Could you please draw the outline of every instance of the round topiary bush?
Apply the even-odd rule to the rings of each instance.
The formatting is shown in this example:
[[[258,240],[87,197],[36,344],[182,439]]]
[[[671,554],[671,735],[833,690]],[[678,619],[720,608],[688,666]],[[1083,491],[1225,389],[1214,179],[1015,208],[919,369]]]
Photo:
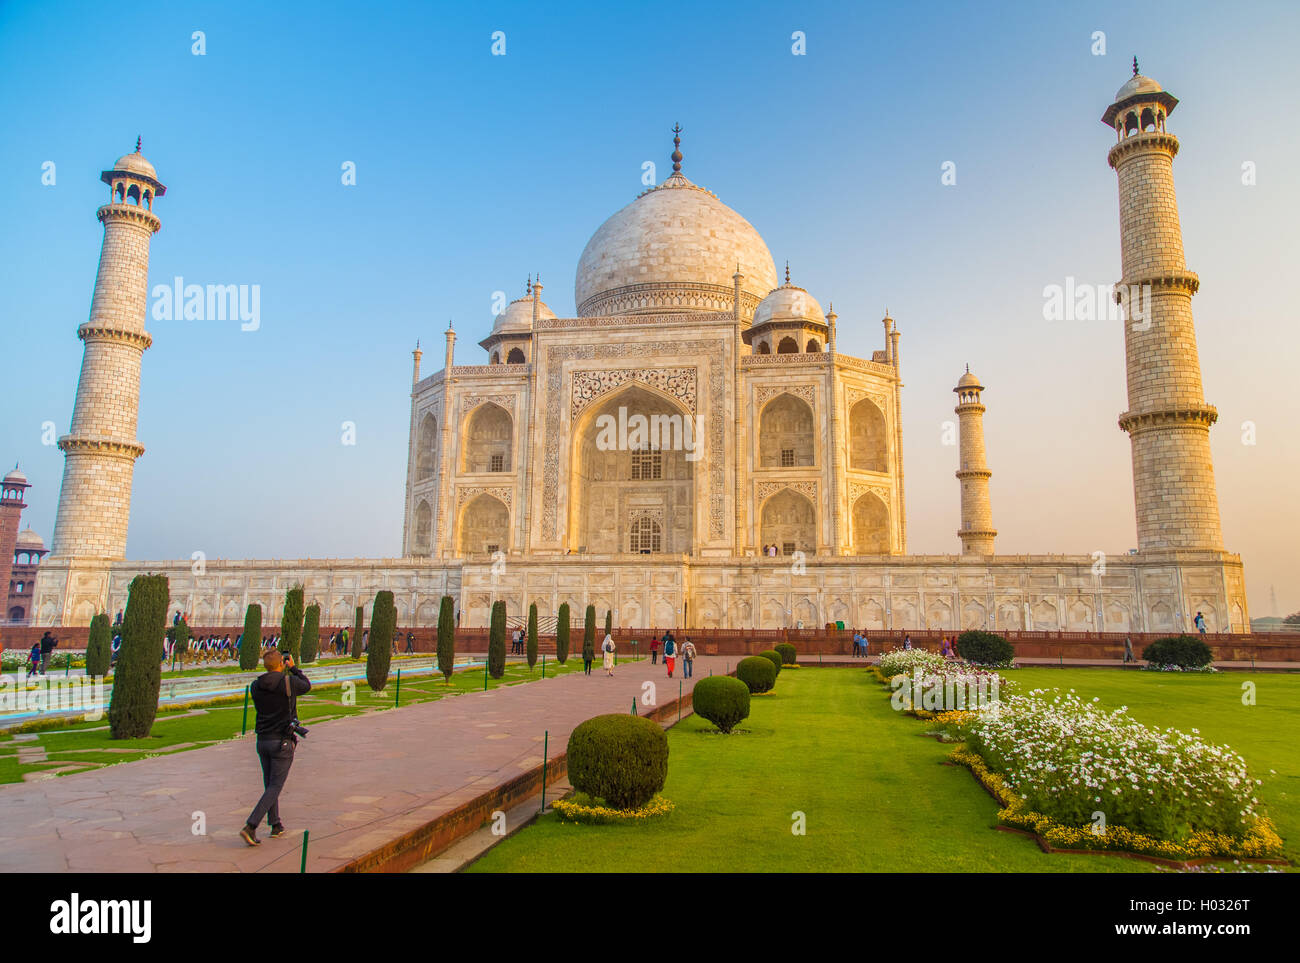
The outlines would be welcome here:
[[[750,688],[739,679],[726,676],[712,676],[700,680],[693,689],[692,700],[695,713],[712,723],[724,734],[729,734],[738,723],[749,716],[750,708]]]
[[[1151,663],[1161,665],[1175,665],[1185,669],[1198,669],[1209,665],[1213,658],[1212,651],[1206,643],[1197,637],[1188,635],[1179,635],[1158,639],[1145,647],[1141,658]]]
[[[790,642],[777,644],[773,650],[780,654],[785,665],[792,665],[796,663],[797,659],[797,648]]]
[[[748,687],[750,694],[771,691],[775,683],[777,671],[771,660],[762,656],[751,656],[739,661],[736,670],[736,677]]]
[[[668,745],[666,734],[658,724],[648,719],[628,714],[609,714],[595,717],[575,727],[568,741],[567,754],[568,779],[575,789],[597,798],[618,809],[642,808],[663,787],[667,775]]]
[[[966,630],[958,636],[956,645],[957,653],[967,662],[983,665],[1001,666],[1012,662],[1014,658],[1014,648],[1004,637],[996,633],[980,630]]]
[[[780,673],[784,660],[780,653],[773,649],[758,652],[759,657],[767,659],[772,662],[777,674]]]

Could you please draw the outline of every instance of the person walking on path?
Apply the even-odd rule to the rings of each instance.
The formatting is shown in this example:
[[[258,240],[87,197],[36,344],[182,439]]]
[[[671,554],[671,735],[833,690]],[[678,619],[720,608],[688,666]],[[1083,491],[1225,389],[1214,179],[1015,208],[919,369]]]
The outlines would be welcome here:
[[[1123,662],[1127,663],[1135,661],[1131,640],[1130,636],[1126,635],[1124,643],[1124,651]]]
[[[34,643],[29,653],[29,660],[26,678],[30,679],[34,675],[39,673],[41,661],[40,641]]]
[[[406,637],[406,643],[405,654],[413,654],[414,650],[413,646],[415,639],[413,631],[408,630]]]
[[[1201,635],[1205,635],[1207,632],[1207,628],[1206,621],[1201,611],[1198,611],[1194,620],[1194,623]]]
[[[593,661],[593,658],[588,649],[584,644],[583,652],[584,668],[584,674],[590,675]],[[608,632],[600,645],[603,652],[607,645],[612,646],[613,644],[612,637]]]
[[[264,792],[241,829],[240,836],[250,846],[260,845],[256,830],[263,816],[269,820],[272,839],[285,834],[278,807],[279,796],[284,787],[293,760],[297,737],[295,730],[297,726],[296,698],[309,692],[311,688],[310,680],[294,663],[293,657],[273,649],[266,654],[263,661],[267,671],[250,685],[256,713],[256,748],[263,772]]]
[[[614,668],[615,646],[611,636],[607,634],[602,644],[603,660],[603,668],[607,671],[607,676],[612,677]]]
[[[651,660],[652,664],[658,664],[658,655],[660,642],[658,638],[652,638],[650,645]]]
[[[693,675],[693,663],[697,654],[696,648],[688,636],[682,647],[682,655],[684,671],[684,678],[691,678]]]
[[[53,649],[57,647],[58,642],[48,630],[43,635],[39,644],[41,673],[44,674],[49,666]]]
[[[664,640],[664,663],[667,669],[667,677],[672,678],[676,659],[676,643],[670,633],[667,633]]]

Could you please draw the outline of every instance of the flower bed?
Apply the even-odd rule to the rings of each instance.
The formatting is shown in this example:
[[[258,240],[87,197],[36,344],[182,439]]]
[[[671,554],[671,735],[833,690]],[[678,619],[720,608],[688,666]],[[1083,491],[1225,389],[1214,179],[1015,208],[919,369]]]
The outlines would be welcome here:
[[[879,667],[887,679],[899,674],[911,674],[914,668],[920,667],[923,672],[948,665],[948,660],[941,655],[921,649],[896,649],[882,654]]]
[[[565,821],[595,825],[626,824],[666,815],[674,809],[674,804],[658,793],[642,807],[624,810],[606,806],[586,794],[576,793],[568,799],[554,802],[550,805]]]
[[[996,776],[996,795],[1006,808],[998,815],[1004,823],[1029,829],[1061,848],[1120,849],[1173,858],[1220,856],[1256,858],[1280,852],[1280,841],[1257,809],[1256,786],[1241,755],[1202,740],[1197,732],[1150,728],[1128,717],[1126,708],[1108,711],[1073,694],[1036,691],[1024,696],[1012,696],[990,706],[962,724],[969,746],[954,757],[974,770],[987,787]]]

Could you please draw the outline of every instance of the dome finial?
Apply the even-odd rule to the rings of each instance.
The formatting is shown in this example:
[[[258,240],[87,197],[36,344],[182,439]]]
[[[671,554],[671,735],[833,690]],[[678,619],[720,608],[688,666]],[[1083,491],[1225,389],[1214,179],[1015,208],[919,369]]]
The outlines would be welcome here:
[[[526,284],[526,294],[532,294],[532,280],[531,273],[530,271]]]
[[[680,134],[682,130],[679,123],[675,123],[673,130],[674,136],[674,150],[671,156],[673,163],[673,169],[674,173],[680,173],[683,156],[680,151]]]
[[[785,263],[785,282],[787,285],[790,284],[790,271],[788,258]]]
[[[1138,76],[1139,74],[1138,60],[1134,55],[1133,62],[1133,76]]]
[[[142,137],[138,135],[137,140],[137,144],[135,150],[137,154],[141,153]]]
[[[967,375],[970,371],[969,367],[969,363],[966,363],[965,368]]]

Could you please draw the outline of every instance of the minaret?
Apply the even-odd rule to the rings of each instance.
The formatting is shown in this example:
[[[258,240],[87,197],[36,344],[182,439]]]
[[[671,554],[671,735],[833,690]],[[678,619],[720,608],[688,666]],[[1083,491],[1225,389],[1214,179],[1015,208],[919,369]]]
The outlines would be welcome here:
[[[413,385],[418,383],[420,379],[420,372],[422,353],[418,340],[415,348],[412,353],[413,357]]]
[[[455,334],[453,326],[450,320],[446,334],[446,348],[444,372],[444,384],[450,378],[453,365]]]
[[[1199,287],[1198,276],[1186,269],[1171,163],[1179,148],[1178,139],[1165,131],[1166,117],[1179,102],[1156,82],[1139,74],[1135,57],[1133,77],[1123,85],[1101,119],[1116,132],[1117,142],[1109,151],[1108,162],[1118,175],[1123,275],[1117,287],[1117,300],[1126,305],[1124,328],[1127,366],[1128,410],[1120,416],[1119,426],[1130,434],[1139,551],[1189,549],[1222,550],[1222,536],[1209,441],[1209,427],[1218,419],[1215,407],[1205,404],[1190,300]]]
[[[166,192],[153,167],[141,154],[139,140],[135,152],[119,158],[112,169],[101,173],[101,180],[110,187],[110,202],[96,211],[105,231],[89,319],[77,331],[84,344],[83,360],[69,433],[57,441],[66,457],[52,543],[52,556],[117,560],[125,558],[134,462],[145,450],[136,439],[142,354],[152,342],[144,327],[147,306],[149,249],[152,235],[160,229],[160,219],[152,212],[152,201]]]
[[[954,410],[959,417],[959,447],[960,467],[956,474],[960,484],[961,498],[961,525],[958,535],[962,541],[962,555],[993,555],[996,532],[992,525],[988,482],[992,472],[987,468],[983,428],[983,414],[986,410],[981,401],[982,386],[966,365],[966,370],[953,390],[958,394],[959,404]]]
[[[0,483],[0,606],[8,599],[12,565],[15,560],[15,549],[21,521],[21,514],[25,506],[25,492],[30,486],[27,478],[15,462],[14,469],[5,475]],[[7,608],[0,612],[0,621],[8,617]]]

